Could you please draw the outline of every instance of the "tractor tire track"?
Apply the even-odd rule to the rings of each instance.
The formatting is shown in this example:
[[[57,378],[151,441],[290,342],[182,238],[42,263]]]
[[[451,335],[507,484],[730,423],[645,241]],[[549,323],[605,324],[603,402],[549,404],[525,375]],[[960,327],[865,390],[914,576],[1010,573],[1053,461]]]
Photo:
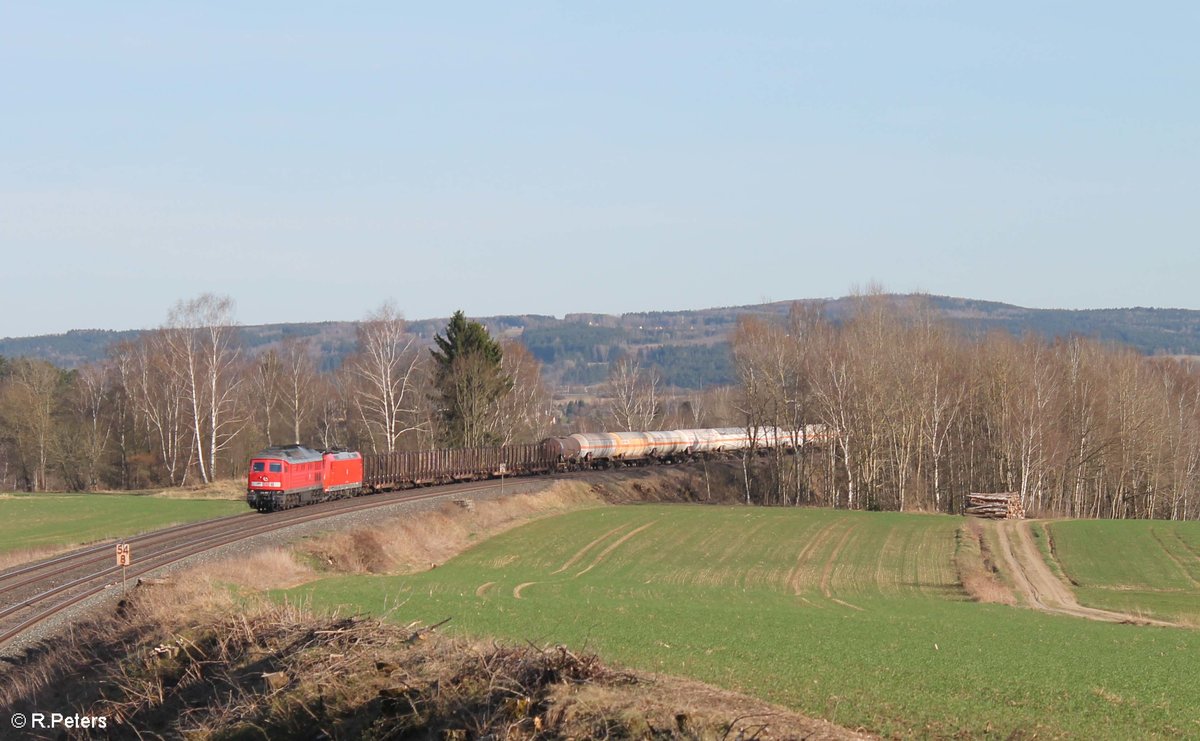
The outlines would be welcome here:
[[[574,575],[576,578],[590,571],[598,565],[613,551],[641,532],[654,525],[657,521],[652,521],[626,534],[600,552],[596,558],[591,564],[581,571]]]
[[[793,593],[799,595],[803,593],[804,582],[802,575],[809,557],[819,549],[829,538],[834,530],[842,524],[839,520],[828,524],[821,529],[810,539],[796,556],[796,564],[788,575],[787,582]]]
[[[1169,548],[1166,542],[1160,534],[1155,528],[1151,527],[1150,532],[1152,536],[1158,543],[1162,551],[1173,563],[1179,571],[1190,583],[1193,588],[1200,587],[1200,582],[1193,576],[1186,563],[1173,552]],[[1175,533],[1176,539],[1183,545],[1182,539]]]
[[[834,548],[827,560],[824,566],[821,577],[820,588],[826,598],[832,599],[832,595],[830,587],[831,578],[839,557],[846,544],[857,528],[857,523],[846,530],[841,539]]]
[[[581,548],[574,554],[561,566],[550,574],[554,575],[565,571],[579,561],[593,548],[597,545],[624,528],[628,527],[629,523],[623,523],[593,540]]]
[[[833,597],[830,585],[831,579],[839,558],[847,543],[858,527],[858,523],[848,528],[829,556],[823,568],[820,585],[822,593],[825,597],[834,603],[860,611],[864,611],[863,608]]]

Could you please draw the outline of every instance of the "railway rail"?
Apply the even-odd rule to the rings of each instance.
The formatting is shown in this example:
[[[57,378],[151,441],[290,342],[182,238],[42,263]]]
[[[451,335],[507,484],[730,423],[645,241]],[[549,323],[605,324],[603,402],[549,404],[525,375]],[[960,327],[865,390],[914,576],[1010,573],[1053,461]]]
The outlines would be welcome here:
[[[391,492],[368,497],[338,500],[294,510],[286,510],[265,516],[249,513],[182,525],[141,534],[124,540],[134,546],[135,561],[127,570],[126,577],[136,579],[200,554],[260,535],[328,518],[397,504],[417,502],[504,488],[503,481],[489,480]],[[0,572],[0,647],[69,608],[120,585],[121,569],[114,564],[113,549],[116,541],[108,541],[59,556]],[[567,473],[553,478],[571,477]]]

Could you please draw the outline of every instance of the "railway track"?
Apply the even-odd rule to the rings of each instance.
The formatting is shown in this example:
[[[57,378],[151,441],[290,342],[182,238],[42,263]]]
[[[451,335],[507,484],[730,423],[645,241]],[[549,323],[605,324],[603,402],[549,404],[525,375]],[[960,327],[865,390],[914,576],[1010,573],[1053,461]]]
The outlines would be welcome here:
[[[133,536],[122,541],[132,545],[135,562],[127,569],[126,577],[133,580],[194,556],[260,535],[332,517],[394,505],[483,492],[504,487],[503,482],[489,480],[391,492],[331,502],[264,515],[249,513],[182,525]],[[121,569],[115,565],[113,540],[49,559],[0,572],[0,647],[65,610],[120,585]]]

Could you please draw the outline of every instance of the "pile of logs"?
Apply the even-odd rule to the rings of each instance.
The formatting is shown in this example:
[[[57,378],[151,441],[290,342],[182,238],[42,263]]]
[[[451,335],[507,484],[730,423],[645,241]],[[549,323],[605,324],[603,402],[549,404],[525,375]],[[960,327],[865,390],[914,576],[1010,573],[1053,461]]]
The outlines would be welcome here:
[[[1025,512],[1019,493],[969,493],[964,513],[970,515],[992,519],[1025,519]]]

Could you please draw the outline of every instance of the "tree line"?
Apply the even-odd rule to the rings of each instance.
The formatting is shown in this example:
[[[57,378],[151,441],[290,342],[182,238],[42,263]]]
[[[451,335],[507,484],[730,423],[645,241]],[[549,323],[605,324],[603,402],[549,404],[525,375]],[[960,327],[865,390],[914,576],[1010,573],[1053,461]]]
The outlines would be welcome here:
[[[269,445],[298,443],[376,453],[444,446],[478,446],[537,441],[553,433],[733,426],[821,431],[815,440],[801,440],[802,455],[754,450],[742,460],[747,503],[813,504],[846,508],[958,512],[969,492],[1019,492],[1032,515],[1194,519],[1200,516],[1200,369],[1197,364],[1079,338],[1052,341],[1002,332],[969,336],[918,304],[900,309],[885,297],[861,297],[853,313],[834,322],[820,306],[796,305],[786,319],[743,317],[730,339],[737,384],[684,392],[670,389],[651,360],[632,353],[613,360],[599,392],[556,409],[536,358],[518,341],[495,341],[482,325],[457,312],[430,348],[419,341],[393,306],[385,304],[358,324],[355,350],[336,370],[321,372],[309,341],[295,337],[255,354],[238,345],[231,300],[208,294],[175,305],[162,326],[111,347],[107,359],[68,372],[40,360],[0,358],[0,488],[92,490],[177,486],[242,476],[249,455]]]
[[[394,307],[387,303],[359,323],[356,350],[335,372],[318,372],[314,349],[303,339],[288,339],[264,352],[250,354],[237,344],[232,300],[207,293],[174,306],[162,326],[111,347],[106,359],[68,372],[42,360],[0,358],[0,487],[33,491],[115,489],[179,486],[244,475],[247,458],[265,446],[297,443],[378,452],[439,446],[476,446],[531,441],[545,437],[553,421],[550,394],[541,380],[539,363],[520,343],[494,341],[483,327],[457,312],[432,351],[418,342]]]
[[[1079,338],[1050,341],[1030,335],[1019,339],[1004,331],[970,338],[920,306],[903,311],[880,297],[865,296],[849,319],[835,324],[818,308],[796,306],[785,321],[744,318],[733,335],[734,362],[739,381],[735,404],[741,425],[801,429],[806,422],[822,425],[823,438],[803,456],[779,456],[747,477],[747,496],[768,503],[815,503],[847,508],[957,512],[969,492],[1019,492],[1028,512],[1043,516],[1195,519],[1200,513],[1200,367],[1184,359],[1145,356],[1127,348]]]

